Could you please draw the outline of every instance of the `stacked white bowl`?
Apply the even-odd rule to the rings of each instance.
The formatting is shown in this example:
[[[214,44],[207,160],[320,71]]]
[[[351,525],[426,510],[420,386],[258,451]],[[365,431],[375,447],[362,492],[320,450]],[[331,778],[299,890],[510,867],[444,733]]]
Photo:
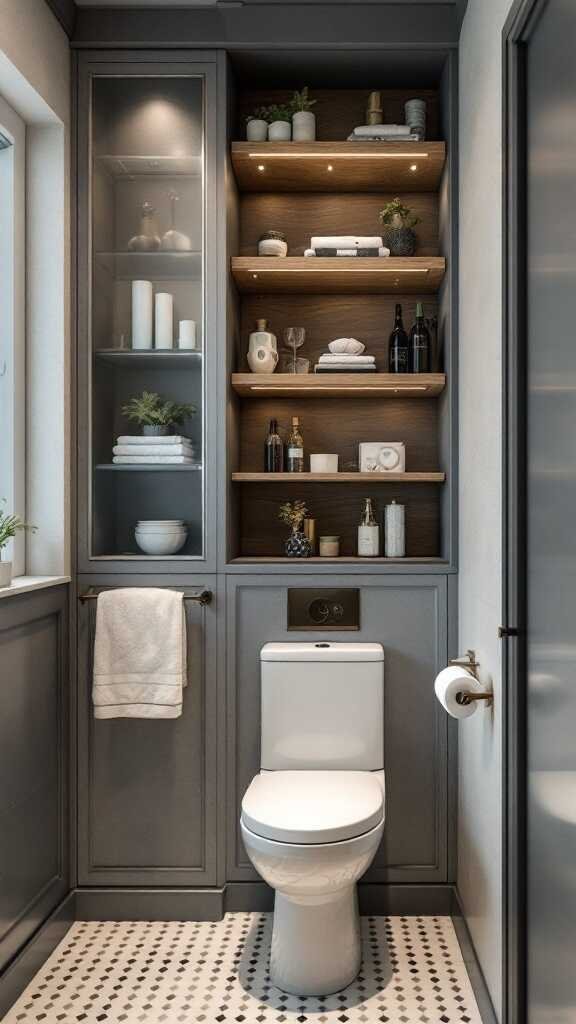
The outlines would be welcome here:
[[[138,521],[135,530],[135,537],[138,547],[147,554],[159,556],[176,554],[186,543],[187,531],[186,524],[181,520],[148,520],[146,521]]]

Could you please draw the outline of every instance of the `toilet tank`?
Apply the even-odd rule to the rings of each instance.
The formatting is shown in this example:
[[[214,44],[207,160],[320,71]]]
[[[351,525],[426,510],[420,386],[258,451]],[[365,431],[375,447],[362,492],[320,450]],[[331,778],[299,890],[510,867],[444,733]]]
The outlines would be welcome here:
[[[384,649],[379,643],[323,643],[268,643],[261,649],[261,769],[266,770],[381,770],[384,766],[383,707],[384,687]]]

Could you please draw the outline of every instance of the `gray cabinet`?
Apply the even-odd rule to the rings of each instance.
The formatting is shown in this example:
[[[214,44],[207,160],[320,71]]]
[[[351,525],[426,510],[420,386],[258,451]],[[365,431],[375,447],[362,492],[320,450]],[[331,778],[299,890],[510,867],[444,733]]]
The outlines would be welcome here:
[[[204,886],[216,883],[216,788],[217,745],[216,620],[217,609],[216,580],[212,577],[175,577],[165,580],[144,579],[143,586],[166,585],[198,591],[206,589],[214,592],[212,603],[206,607],[187,600],[188,684],[184,694],[183,715],[176,720],[94,720],[91,698],[95,616],[95,601],[79,606],[79,673],[79,885],[84,886]]]
[[[68,849],[68,587],[60,587],[0,601],[0,777],[3,783],[0,798],[0,970],[8,963],[69,891]]]
[[[366,880],[374,882],[445,882],[448,878],[448,720],[433,694],[434,675],[447,662],[447,578],[330,576],[329,586],[360,586],[360,631],[353,633],[287,632],[287,587],[310,586],[310,577],[227,577],[228,794],[227,801],[228,843],[227,880],[244,881],[257,879],[244,850],[238,826],[242,796],[260,764],[260,649],[266,641],[337,640],[378,641],[385,647],[385,728],[386,824],[383,841]]]

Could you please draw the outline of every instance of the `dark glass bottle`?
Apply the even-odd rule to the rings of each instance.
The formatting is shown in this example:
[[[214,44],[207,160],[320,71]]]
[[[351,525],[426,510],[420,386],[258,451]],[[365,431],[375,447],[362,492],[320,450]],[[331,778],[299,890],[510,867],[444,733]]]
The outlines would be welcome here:
[[[430,372],[431,359],[431,344],[430,335],[424,319],[423,308],[422,303],[418,302],[416,308],[416,319],[410,333],[410,345],[409,370],[414,373],[426,373]]]
[[[284,444],[278,432],[277,421],[273,418],[270,422],[268,435],[265,444],[265,472],[282,472],[284,468]]]
[[[403,326],[402,317],[402,308],[401,304],[396,304],[394,328],[390,336],[389,347],[389,373],[409,373],[409,340]]]

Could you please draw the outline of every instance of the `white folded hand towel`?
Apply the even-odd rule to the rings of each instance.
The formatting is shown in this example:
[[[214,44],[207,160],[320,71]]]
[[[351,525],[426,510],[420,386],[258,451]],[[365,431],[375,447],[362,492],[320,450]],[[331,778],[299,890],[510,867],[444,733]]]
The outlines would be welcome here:
[[[356,256],[357,250],[344,250],[339,249],[335,250],[337,257],[348,256]],[[378,246],[378,258],[383,257],[390,257],[390,252],[389,248],[382,246]],[[315,257],[317,254],[315,249],[309,248],[304,251],[304,257]],[[367,257],[371,259],[375,257]]]
[[[375,357],[370,355],[339,353],[334,354],[329,353],[327,354],[322,354],[319,359],[319,363],[332,364],[338,363],[343,364],[371,364],[375,362]]]
[[[152,456],[156,457],[175,456],[182,455],[191,457],[193,452],[192,446],[187,444],[179,444],[167,445],[160,447],[156,445],[148,445],[118,444],[113,447],[113,455],[118,456]]]
[[[187,684],[186,663],[186,629],[183,594],[169,589],[141,588],[115,588],[100,593],[97,600],[96,629],[94,652],[93,693],[94,716],[98,719],[121,718],[151,718],[170,719],[179,717],[182,712],[183,689]]]
[[[144,456],[138,455],[115,455],[112,460],[114,464],[126,465],[131,464],[147,464],[151,465],[162,464],[176,465],[177,464],[194,464],[194,460],[191,456],[149,455]]]
[[[353,135],[358,138],[387,136],[400,138],[412,135],[412,129],[410,125],[383,124],[381,125],[369,125],[357,126],[353,131]]]
[[[310,244],[310,249],[337,249],[342,248],[346,249],[359,248],[378,248],[383,246],[383,240],[381,236],[312,236]]]
[[[152,445],[160,445],[185,444],[191,446],[193,443],[191,439],[180,435],[151,436],[139,435],[120,435],[117,439],[117,445],[133,444],[149,446]]]

